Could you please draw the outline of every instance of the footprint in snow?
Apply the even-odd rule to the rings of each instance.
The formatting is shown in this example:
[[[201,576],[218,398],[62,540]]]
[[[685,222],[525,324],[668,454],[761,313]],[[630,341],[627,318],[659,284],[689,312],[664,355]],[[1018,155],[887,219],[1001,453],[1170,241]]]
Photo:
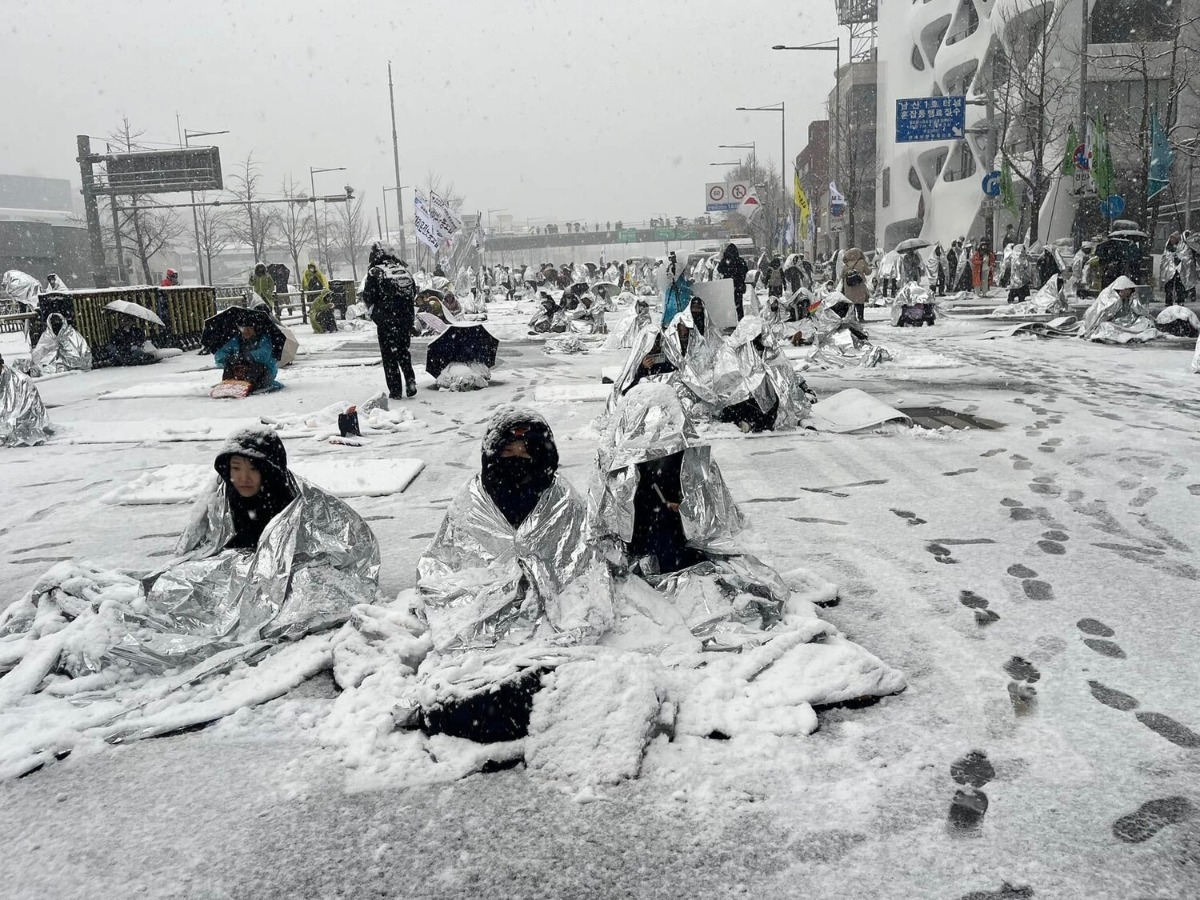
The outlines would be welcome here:
[[[959,602],[964,606],[973,611],[976,623],[981,627],[987,626],[999,620],[1000,616],[994,611],[988,608],[989,601],[970,590],[961,590],[959,598]]]
[[[972,751],[950,764],[950,773],[953,780],[962,787],[956,791],[949,810],[948,819],[950,826],[960,830],[970,830],[978,827],[987,811],[989,803],[987,795],[980,789],[995,777],[995,770],[983,751]]]
[[[1120,818],[1112,824],[1112,833],[1119,840],[1126,843],[1142,843],[1152,838],[1166,826],[1180,823],[1192,818],[1196,811],[1194,805],[1186,797],[1174,796],[1146,802],[1134,812]]]
[[[1030,715],[1035,711],[1036,701],[1036,689],[1032,686],[1041,678],[1041,673],[1031,661],[1015,655],[1002,667],[1012,680],[1007,688],[1014,711],[1018,717]]]
[[[979,470],[975,468],[966,468],[962,469],[956,470],[943,473],[944,476],[949,477],[976,472]]]
[[[1026,886],[1016,887],[1007,882],[1002,882],[1001,888],[996,891],[973,891],[963,896],[959,900],[1033,900],[1035,895],[1032,887]]]
[[[934,556],[936,562],[947,564],[955,564],[958,562],[951,555],[951,551],[945,546],[935,543],[928,543],[925,549]]]
[[[1092,680],[1087,683],[1093,697],[1100,702],[1112,708],[1122,711],[1129,711],[1135,709],[1141,704],[1132,696],[1108,687],[1097,681]]]
[[[1011,458],[1013,461],[1013,470],[1020,471],[1029,470],[1033,468],[1033,463],[1023,456],[1019,454],[1012,454]]]
[[[1106,639],[1115,636],[1114,630],[1098,620],[1091,618],[1083,618],[1076,623],[1078,629],[1083,633],[1092,636],[1084,639],[1084,643],[1092,650],[1106,657],[1121,659],[1126,658],[1126,654],[1120,646],[1114,642]]]
[[[927,520],[918,517],[914,512],[892,508],[890,511],[897,516],[903,519],[907,520],[907,524],[911,526],[926,524]]]
[[[1006,448],[997,448],[985,452],[979,455],[984,458],[989,458],[997,455],[1006,451]]]
[[[1133,508],[1141,508],[1146,506],[1158,493],[1157,489],[1153,487],[1145,487],[1139,491],[1135,497],[1131,500],[1129,505]]]
[[[1188,491],[1195,496],[1200,496],[1200,484],[1192,484],[1187,486]]]
[[[1020,563],[1016,563],[1007,568],[1007,574],[1021,580],[1022,588],[1027,597],[1032,600],[1045,601],[1054,600],[1053,588],[1048,582],[1037,580],[1038,573]]]

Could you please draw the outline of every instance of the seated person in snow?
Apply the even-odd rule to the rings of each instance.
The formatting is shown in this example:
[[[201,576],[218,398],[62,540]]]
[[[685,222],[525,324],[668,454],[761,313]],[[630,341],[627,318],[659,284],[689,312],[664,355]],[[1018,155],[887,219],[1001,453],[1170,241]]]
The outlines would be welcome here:
[[[505,405],[494,413],[483,440],[480,475],[473,477],[451,504],[436,536],[418,562],[417,586],[435,650],[448,651],[521,644],[535,638],[552,644],[577,643],[600,630],[612,603],[601,590],[576,584],[587,571],[600,566],[598,559],[583,537],[587,511],[582,499],[565,479],[558,475],[558,450],[547,422],[531,409]]]
[[[579,305],[568,314],[569,325],[572,330],[580,334],[607,334],[604,303],[598,300],[591,293],[586,293],[579,296]]]
[[[37,377],[74,371],[90,371],[93,364],[92,352],[85,338],[60,313],[51,313],[47,318],[45,327],[37,343],[32,349],[26,368],[30,376]]]
[[[264,392],[282,389],[282,385],[277,382],[278,364],[275,358],[271,340],[267,335],[260,335],[253,324],[246,322],[239,327],[239,332],[214,354],[215,364],[223,368],[223,380],[228,381],[243,381],[252,384],[252,392]]]
[[[791,590],[774,570],[738,548],[734,537],[744,528],[744,517],[729,491],[708,446],[701,441],[671,386],[646,382],[629,391],[608,424],[598,453],[597,470],[589,492],[589,538],[624,568],[641,576],[673,598],[694,634],[769,629],[778,619]]]
[[[110,335],[106,348],[110,364],[117,366],[134,366],[158,363],[159,358],[145,350],[146,337],[144,329],[134,324],[127,317],[113,313],[121,319]]]
[[[0,633],[23,631],[33,625],[39,603],[58,603],[81,628],[96,628],[88,622],[93,610],[108,618],[103,646],[89,645],[86,659],[64,660],[63,668],[74,677],[121,659],[137,670],[155,672],[196,663],[222,651],[266,641],[291,640],[344,623],[354,605],[375,601],[380,560],[379,546],[369,526],[344,503],[289,471],[284,445],[273,431],[265,427],[234,432],[214,461],[216,475],[191,511],[190,519],[175,548],[176,560],[140,579],[92,568],[87,564],[64,563],[45,574],[33,592],[4,615]],[[63,604],[60,591],[71,601]]]
[[[34,446],[45,442],[50,431],[46,410],[36,387],[28,377],[5,363],[0,355],[0,447]]]
[[[1097,298],[1085,313],[1079,338],[1091,341],[1120,344],[1153,340],[1159,335],[1155,324],[1136,295],[1137,285],[1127,276],[1121,275],[1101,291]]]
[[[565,311],[550,295],[543,291],[539,294],[541,308],[531,319],[529,323],[530,333],[536,334],[555,333],[567,332],[568,324]]]

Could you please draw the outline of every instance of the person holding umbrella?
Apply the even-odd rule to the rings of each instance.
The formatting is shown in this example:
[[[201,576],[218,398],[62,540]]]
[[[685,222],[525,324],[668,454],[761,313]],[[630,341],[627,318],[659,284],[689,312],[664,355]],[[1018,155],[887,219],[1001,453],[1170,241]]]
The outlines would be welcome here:
[[[414,318],[415,282],[394,248],[380,240],[372,245],[369,256],[369,270],[365,280],[363,301],[377,327],[377,335],[390,398],[398,400],[413,396],[417,393],[416,378],[411,362],[410,345]]]
[[[282,389],[282,385],[276,381],[278,366],[272,341],[269,335],[260,330],[260,324],[257,320],[262,314],[247,310],[238,310],[243,314],[239,317],[238,332],[214,353],[214,362],[223,369],[223,381],[248,382],[251,386],[250,392],[267,392]]]

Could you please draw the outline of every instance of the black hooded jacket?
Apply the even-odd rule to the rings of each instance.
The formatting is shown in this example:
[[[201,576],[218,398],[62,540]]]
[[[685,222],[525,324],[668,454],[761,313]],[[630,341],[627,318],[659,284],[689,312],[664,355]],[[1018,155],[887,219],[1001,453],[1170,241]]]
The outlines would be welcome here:
[[[369,257],[369,268],[364,287],[363,300],[376,324],[395,325],[411,329],[415,314],[414,301],[417,293],[415,282],[401,262],[395,250],[387,244],[377,242],[372,245]]]
[[[481,479],[484,489],[512,527],[518,528],[536,506],[542,494],[553,483],[559,463],[559,456],[553,435],[546,421],[530,410],[513,410],[498,413],[483,442],[481,464]],[[523,441],[531,459],[500,456],[501,450],[512,441]]]
[[[234,535],[225,547],[254,550],[267,524],[296,498],[296,488],[287,467],[286,450],[278,435],[271,431],[247,429],[232,435],[214,461],[214,467],[223,480],[227,498],[233,514]],[[230,478],[230,461],[233,456],[241,456],[250,460],[262,475],[262,485],[258,494],[251,498],[243,498],[232,485]]]
[[[717,272],[723,278],[731,278],[734,283],[734,292],[738,297],[745,292],[745,280],[748,273],[748,266],[735,245],[731,243],[726,246],[721,259],[717,267]]]

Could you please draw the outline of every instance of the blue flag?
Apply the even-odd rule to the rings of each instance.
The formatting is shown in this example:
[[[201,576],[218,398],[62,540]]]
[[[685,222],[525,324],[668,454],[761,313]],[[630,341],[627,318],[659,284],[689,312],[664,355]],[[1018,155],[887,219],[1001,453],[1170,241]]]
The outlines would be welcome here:
[[[1151,148],[1148,199],[1152,199],[1169,187],[1172,167],[1174,162],[1174,152],[1170,145],[1167,135],[1161,123],[1156,108],[1152,110],[1150,127],[1151,133]]]

